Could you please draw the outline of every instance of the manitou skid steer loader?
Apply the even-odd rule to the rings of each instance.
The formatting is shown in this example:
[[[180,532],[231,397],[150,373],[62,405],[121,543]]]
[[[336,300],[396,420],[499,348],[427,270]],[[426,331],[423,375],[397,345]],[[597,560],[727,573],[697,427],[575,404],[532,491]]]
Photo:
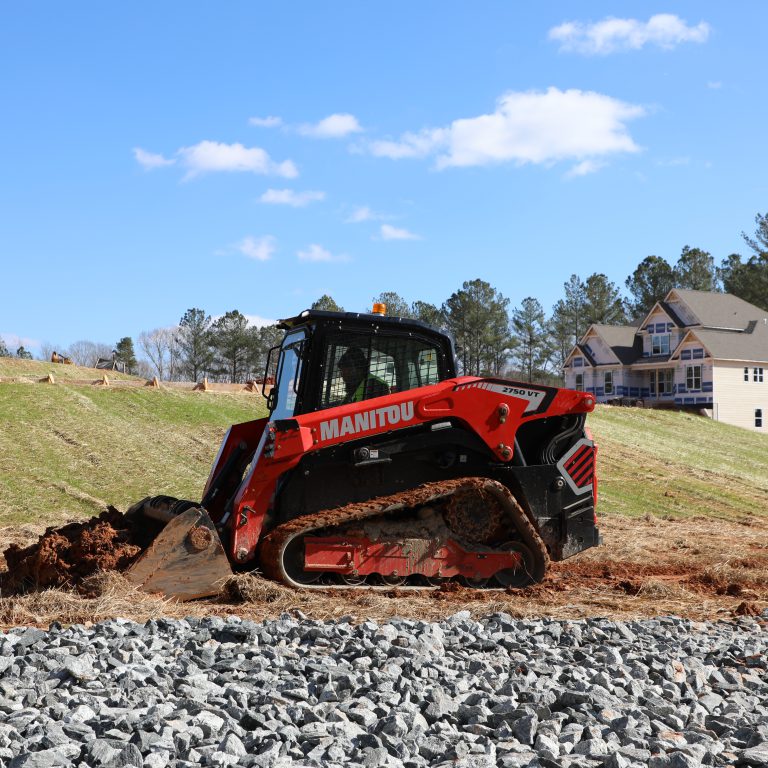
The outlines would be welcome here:
[[[433,586],[455,578],[472,587],[521,587],[543,579],[550,560],[562,560],[597,544],[595,446],[584,424],[595,403],[592,394],[495,378],[458,377],[452,340],[444,333],[415,320],[385,316],[380,308],[371,315],[308,310],[279,324],[286,332],[282,344],[269,352],[272,363],[278,354],[274,388],[266,394],[270,417],[231,426],[224,439],[199,503],[164,497],[147,498],[128,511],[131,516],[144,515],[147,526],[165,526],[127,575],[147,590],[187,599],[214,594],[231,570],[258,569],[272,579],[300,588]]]

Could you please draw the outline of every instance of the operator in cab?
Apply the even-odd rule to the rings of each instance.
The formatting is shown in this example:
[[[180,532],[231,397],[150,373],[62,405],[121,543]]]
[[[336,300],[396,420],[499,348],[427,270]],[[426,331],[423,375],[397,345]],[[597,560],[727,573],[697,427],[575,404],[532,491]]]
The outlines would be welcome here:
[[[370,373],[368,362],[364,353],[358,346],[351,346],[343,353],[338,362],[338,367],[346,388],[346,396],[343,401],[344,404],[353,403],[390,394],[390,388],[382,379]]]

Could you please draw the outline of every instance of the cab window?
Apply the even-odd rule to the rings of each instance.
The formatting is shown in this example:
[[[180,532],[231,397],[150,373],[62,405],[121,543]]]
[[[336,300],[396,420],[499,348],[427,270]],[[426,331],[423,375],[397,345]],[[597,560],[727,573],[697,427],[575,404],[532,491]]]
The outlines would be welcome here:
[[[373,335],[340,332],[328,335],[323,355],[323,375],[318,408],[322,409],[348,403],[357,402],[436,383],[445,377],[443,357],[439,347],[433,342],[415,337],[389,336],[383,333]]]
[[[275,405],[271,415],[272,420],[289,418],[293,416],[298,394],[298,385],[300,381],[305,337],[305,333],[303,329],[285,336],[281,350],[275,386]]]

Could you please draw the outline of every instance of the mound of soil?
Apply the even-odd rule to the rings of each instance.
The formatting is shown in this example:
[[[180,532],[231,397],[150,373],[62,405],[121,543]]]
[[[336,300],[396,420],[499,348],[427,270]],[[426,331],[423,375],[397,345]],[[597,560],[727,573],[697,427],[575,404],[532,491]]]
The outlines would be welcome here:
[[[12,543],[4,552],[8,570],[0,575],[0,589],[3,594],[18,593],[30,590],[64,586],[77,587],[83,579],[98,571],[125,570],[136,560],[146,546],[150,534],[142,520],[141,527],[114,508],[110,508],[98,516],[81,523],[73,523],[57,528],[48,528],[36,543],[24,548]]]

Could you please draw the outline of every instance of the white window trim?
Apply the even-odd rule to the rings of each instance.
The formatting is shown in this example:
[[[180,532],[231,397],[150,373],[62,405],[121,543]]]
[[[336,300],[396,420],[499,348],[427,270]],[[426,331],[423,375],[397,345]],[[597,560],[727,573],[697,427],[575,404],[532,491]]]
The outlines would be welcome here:
[[[688,365],[686,368],[686,390],[695,392],[697,391],[701,391],[703,374],[703,365]],[[698,386],[695,386],[696,380],[698,378]],[[694,386],[690,386],[689,382],[693,382]],[[695,372],[698,367],[698,377]]]
[[[669,354],[671,346],[671,338],[670,334],[653,334],[651,337],[651,356]],[[656,342],[657,338],[659,341],[658,347],[659,351],[655,351],[657,347]],[[662,343],[661,339],[666,339],[666,345]],[[664,349],[665,345],[667,349]]]
[[[613,371],[604,371],[604,394],[606,395],[613,394],[614,392]],[[610,391],[608,390],[610,386]]]
[[[660,397],[673,394],[674,384],[674,368],[660,368],[650,370],[649,390],[652,397]],[[664,385],[662,390],[662,384]]]

